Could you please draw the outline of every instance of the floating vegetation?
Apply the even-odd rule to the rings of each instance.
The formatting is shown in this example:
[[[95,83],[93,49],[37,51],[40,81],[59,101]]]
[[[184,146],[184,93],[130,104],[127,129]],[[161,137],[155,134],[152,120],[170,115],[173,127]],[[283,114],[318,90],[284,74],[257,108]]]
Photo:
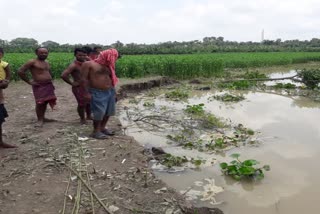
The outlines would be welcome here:
[[[245,99],[245,97],[241,95],[233,95],[228,93],[224,93],[226,94],[218,95],[213,96],[214,99],[219,100],[225,102],[237,102],[241,101]],[[210,97],[209,99],[211,99]]]
[[[295,89],[296,87],[296,85],[291,83],[276,83],[273,87],[277,89]]]
[[[262,79],[267,78],[267,75],[263,73],[259,73],[258,71],[249,72],[248,70],[242,77],[245,79]]]
[[[204,105],[202,102],[201,104],[193,105],[187,105],[184,111],[191,116],[192,120],[197,121],[202,125],[202,127],[210,129],[211,128],[222,128],[226,126],[226,124],[213,114],[205,112],[204,109]]]
[[[191,149],[189,150],[195,149],[201,152],[219,152],[231,149],[231,148],[238,147],[247,143],[252,144],[256,142],[250,138],[256,133],[253,130],[246,128],[241,124],[238,125],[238,126],[232,128],[234,129],[233,133],[228,134],[224,134],[220,133],[213,134],[206,139],[204,138],[199,138],[194,132],[193,134],[184,130],[182,133],[175,135],[167,135],[167,139],[169,140],[169,143],[174,143],[179,146],[181,146],[186,149]]]
[[[205,113],[204,109],[204,105],[202,102],[201,104],[193,105],[187,105],[186,109],[185,110],[186,113],[196,115],[201,115]]]
[[[140,101],[135,98],[131,99],[129,101],[130,104],[138,104]]]
[[[257,179],[259,180],[264,178],[264,172],[262,171],[267,171],[271,170],[269,165],[265,165],[262,167],[257,167],[255,166],[259,164],[259,162],[253,159],[242,161],[239,160],[240,154],[235,153],[230,156],[235,159],[228,164],[228,163],[224,162],[220,164],[222,171],[225,175],[229,175],[230,176],[236,180],[240,180],[244,178],[250,178]]]
[[[193,164],[198,167],[202,164],[203,164],[207,161],[204,160],[191,158],[192,159],[188,159],[186,156],[180,157],[181,156],[176,156],[169,154],[165,154],[161,159],[159,162],[163,165],[169,168],[176,166],[180,167],[189,162]]]
[[[189,94],[185,91],[178,89],[174,89],[176,90],[173,90],[169,92],[165,93],[165,97],[171,100],[178,101],[180,101],[188,98],[189,96]]]
[[[143,106],[146,107],[155,107],[155,103],[147,101],[143,103]]]

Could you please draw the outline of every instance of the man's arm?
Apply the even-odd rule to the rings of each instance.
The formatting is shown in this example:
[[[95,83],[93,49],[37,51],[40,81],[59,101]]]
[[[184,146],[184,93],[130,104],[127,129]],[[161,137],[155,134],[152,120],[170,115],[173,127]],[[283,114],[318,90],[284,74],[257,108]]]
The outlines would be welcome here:
[[[49,63],[47,61],[48,66],[48,70],[50,75],[53,80],[54,78],[54,77]]]
[[[11,78],[11,71],[9,63],[4,69],[5,70],[6,78],[5,79],[9,82]]]
[[[10,67],[9,64],[4,68],[6,76],[4,80],[0,82],[0,89],[4,89],[8,87],[11,75]]]
[[[85,88],[85,91],[88,91],[89,85],[89,76],[90,66],[90,62],[86,63],[83,63],[81,67],[80,73],[81,75],[81,80],[80,82],[81,86]]]
[[[63,71],[62,75],[61,73],[61,78],[67,83],[73,86],[76,86],[80,84],[78,83],[73,81],[73,83],[70,79],[70,75],[75,68],[74,64],[72,63],[73,64],[69,65],[67,69]]]
[[[35,60],[30,60],[30,61],[26,63],[21,67],[19,68],[18,73],[19,77],[27,83],[31,85],[32,85],[32,83],[27,76],[27,74],[26,74],[29,69],[31,69],[32,65],[33,67],[34,61]]]
[[[88,102],[91,98],[91,96],[89,92],[89,78],[90,66],[90,62],[86,62],[82,64],[80,72],[81,76],[80,85],[84,90],[85,94],[84,93],[84,97]]]

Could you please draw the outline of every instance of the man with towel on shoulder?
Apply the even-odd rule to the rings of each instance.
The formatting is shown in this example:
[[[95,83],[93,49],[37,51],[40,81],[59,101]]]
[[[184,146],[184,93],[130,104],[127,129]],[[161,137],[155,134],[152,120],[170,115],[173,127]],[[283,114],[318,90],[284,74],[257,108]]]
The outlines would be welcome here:
[[[105,127],[109,119],[109,117],[115,115],[115,106],[116,100],[115,87],[118,82],[118,80],[115,74],[115,64],[119,56],[118,51],[112,48],[107,50],[101,51],[97,59],[90,61],[84,62],[81,67],[81,73],[82,85],[85,91],[85,99],[90,101],[91,110],[93,114],[93,132],[91,137],[98,139],[107,139],[109,135],[113,135],[115,133]]]
[[[36,111],[38,122],[36,125],[38,127],[42,127],[44,122],[50,122],[54,121],[45,118],[45,114],[47,107],[47,103],[53,108],[56,104],[57,99],[54,92],[55,88],[52,82],[52,76],[48,62],[46,60],[48,56],[48,48],[40,47],[35,50],[37,57],[36,59],[33,59],[24,64],[18,71],[20,78],[32,86],[33,92],[35,98],[36,106]],[[28,77],[26,72],[30,70],[32,77],[31,81]]]

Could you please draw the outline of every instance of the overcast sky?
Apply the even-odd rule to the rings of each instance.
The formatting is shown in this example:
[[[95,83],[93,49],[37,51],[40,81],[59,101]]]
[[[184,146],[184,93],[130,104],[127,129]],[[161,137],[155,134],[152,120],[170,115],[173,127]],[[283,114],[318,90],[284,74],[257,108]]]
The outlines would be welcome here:
[[[207,36],[223,36],[225,40],[238,41],[260,41],[262,29],[264,29],[266,39],[274,40],[279,38],[283,40],[296,39],[302,40],[320,37],[320,0],[184,0],[52,0],[48,1],[42,0],[0,0],[0,18],[1,22],[0,39],[10,40],[19,37],[35,38],[40,42],[51,40],[61,43],[90,43],[111,44],[118,40],[124,43],[155,43],[169,41],[181,41],[200,40]]]

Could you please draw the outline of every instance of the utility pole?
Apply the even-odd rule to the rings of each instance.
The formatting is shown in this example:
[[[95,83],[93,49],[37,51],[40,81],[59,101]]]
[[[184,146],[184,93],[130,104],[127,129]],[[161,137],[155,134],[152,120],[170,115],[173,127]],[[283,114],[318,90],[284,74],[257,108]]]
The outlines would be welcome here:
[[[262,29],[261,38],[261,44],[264,40],[264,29]]]

